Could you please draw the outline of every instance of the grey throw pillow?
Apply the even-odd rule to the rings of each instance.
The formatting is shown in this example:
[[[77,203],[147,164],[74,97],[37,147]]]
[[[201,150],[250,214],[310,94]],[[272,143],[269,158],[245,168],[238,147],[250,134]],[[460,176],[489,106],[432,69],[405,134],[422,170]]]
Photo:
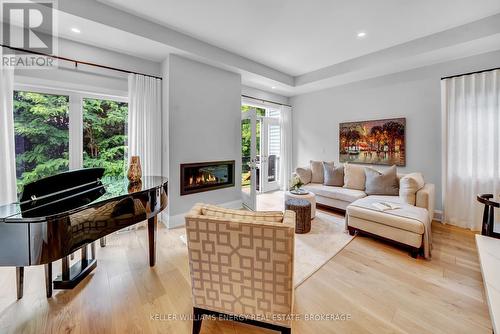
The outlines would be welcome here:
[[[337,167],[335,167],[333,163],[327,162],[323,162],[324,180],[323,184],[329,186],[335,186],[342,187],[344,184],[344,168],[343,166]]]
[[[365,175],[366,179],[365,184],[365,193],[368,195],[399,195],[399,186],[397,178],[397,170],[395,165],[390,167],[390,168],[383,172],[380,172],[371,168],[365,168]]]

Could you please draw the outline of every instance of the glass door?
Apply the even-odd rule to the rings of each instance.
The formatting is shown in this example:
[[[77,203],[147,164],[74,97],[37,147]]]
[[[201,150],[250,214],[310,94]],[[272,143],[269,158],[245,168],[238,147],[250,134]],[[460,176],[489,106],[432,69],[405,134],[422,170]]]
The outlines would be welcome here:
[[[256,210],[256,194],[259,181],[258,178],[258,173],[257,148],[259,147],[260,152],[260,144],[257,140],[257,120],[255,108],[251,108],[247,111],[242,113],[241,129],[242,143],[242,174],[241,172],[242,180],[242,202],[244,206],[252,210]]]
[[[263,117],[262,120],[261,137],[260,172],[261,176],[260,185],[260,192],[266,192],[273,191],[279,189],[280,152],[281,138],[281,131],[279,122],[279,118],[267,117]]]

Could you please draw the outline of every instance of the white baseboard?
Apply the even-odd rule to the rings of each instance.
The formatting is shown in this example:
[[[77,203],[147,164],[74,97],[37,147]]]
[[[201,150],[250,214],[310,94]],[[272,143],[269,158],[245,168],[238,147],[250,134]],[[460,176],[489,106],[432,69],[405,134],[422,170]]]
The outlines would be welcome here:
[[[165,216],[166,220],[162,220],[166,227],[170,229],[180,227],[185,225],[185,218],[184,218],[187,213],[188,212],[186,212],[181,214],[170,216]],[[242,202],[241,200],[237,200],[235,201],[228,202],[219,204],[216,205],[219,206],[230,209],[241,209],[242,207]]]
[[[439,210],[434,210],[434,220],[442,222],[443,218],[443,211]]]

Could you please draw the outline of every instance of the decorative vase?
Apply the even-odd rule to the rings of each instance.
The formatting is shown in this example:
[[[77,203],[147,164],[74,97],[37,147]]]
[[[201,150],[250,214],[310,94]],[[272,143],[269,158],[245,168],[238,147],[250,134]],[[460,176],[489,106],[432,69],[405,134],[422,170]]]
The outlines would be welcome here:
[[[133,193],[138,192],[142,190],[142,182],[143,181],[139,180],[134,182],[129,182],[128,189],[128,193]]]
[[[140,157],[138,156],[132,156],[131,159],[128,171],[127,176],[131,184],[132,183],[133,183],[141,181],[142,175],[142,170],[141,166]]]

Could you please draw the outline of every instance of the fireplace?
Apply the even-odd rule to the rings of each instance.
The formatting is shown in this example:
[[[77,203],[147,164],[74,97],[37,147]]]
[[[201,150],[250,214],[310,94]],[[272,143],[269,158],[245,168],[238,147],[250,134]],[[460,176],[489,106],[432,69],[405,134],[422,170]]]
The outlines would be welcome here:
[[[195,193],[230,187],[234,186],[235,160],[229,161],[221,161],[180,164],[180,184],[181,188],[180,190],[181,196]]]

